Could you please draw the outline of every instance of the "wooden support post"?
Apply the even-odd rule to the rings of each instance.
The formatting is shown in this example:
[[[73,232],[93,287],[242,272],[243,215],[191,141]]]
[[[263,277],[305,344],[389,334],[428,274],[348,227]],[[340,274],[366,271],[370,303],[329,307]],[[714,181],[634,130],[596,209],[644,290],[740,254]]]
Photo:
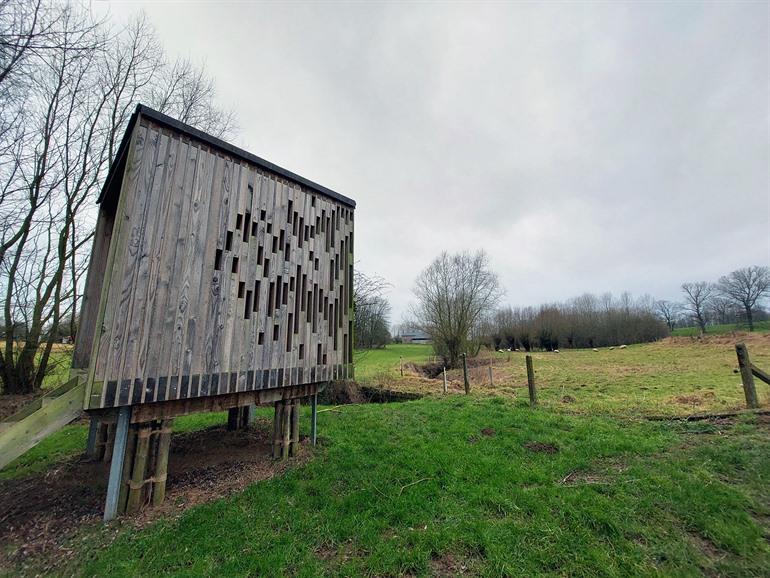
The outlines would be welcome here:
[[[137,512],[142,505],[145,492],[145,479],[147,460],[149,453],[151,428],[149,423],[144,423],[139,425],[137,433],[137,437],[136,448],[129,487],[126,511],[129,514]]]
[[[280,452],[281,460],[285,460],[289,457],[289,453],[291,436],[291,401],[283,400],[282,420],[281,453]]]
[[[167,419],[160,422],[161,425],[158,436],[158,441],[153,479],[152,492],[152,502],[154,506],[161,505],[165,497],[167,476],[168,462],[170,444],[173,420]]]
[[[236,407],[228,409],[228,414],[227,431],[233,431],[237,430],[239,425],[240,411],[241,407]]]
[[[446,367],[444,365],[443,370],[443,393],[447,395],[448,390],[447,383],[446,371]]]
[[[289,456],[293,457],[299,454],[299,425],[300,403],[300,399],[295,399],[291,401],[291,435],[289,452]]]
[[[113,453],[113,458],[110,465],[110,469],[104,515],[104,520],[109,521],[115,518],[117,514],[118,505],[120,490],[120,484],[126,449],[131,410],[130,406],[124,406],[119,409]]]
[[[281,449],[282,423],[283,404],[282,401],[276,401],[274,405],[275,409],[274,415],[273,434],[273,451],[272,455],[274,459],[279,459],[281,454],[280,447]]]
[[[252,426],[255,422],[256,418],[256,404],[251,404],[244,407],[243,416],[242,415],[243,423],[243,427],[247,428]]]
[[[118,514],[125,514],[127,502],[130,478],[132,471],[135,453],[137,436],[137,426],[129,426],[128,438],[126,448],[122,474],[121,478],[118,508]]]
[[[467,353],[462,353],[463,370],[464,382],[464,386],[466,395],[470,393],[470,384],[468,376],[467,363]]]
[[[103,459],[104,462],[110,462],[113,454],[114,442],[115,442],[116,424],[114,423],[107,423],[105,430],[105,437]]]
[[[752,368],[747,348],[744,343],[739,343],[735,346],[746,402],[747,408],[752,409],[759,407],[754,380],[752,372]]]
[[[97,459],[97,454],[96,449],[100,423],[97,417],[92,415],[90,418],[88,438],[87,439],[86,454],[89,459]]]
[[[491,361],[490,362],[488,369],[489,377],[490,387],[493,387],[494,383],[493,382],[493,371]]]
[[[403,360],[402,356],[399,357],[400,365],[400,374],[403,378]]]
[[[316,447],[317,441],[317,406],[318,394],[311,395],[311,435],[312,445]]]
[[[526,363],[528,386],[530,402],[530,407],[537,407],[537,396],[534,372],[532,359],[531,355],[526,355]]]

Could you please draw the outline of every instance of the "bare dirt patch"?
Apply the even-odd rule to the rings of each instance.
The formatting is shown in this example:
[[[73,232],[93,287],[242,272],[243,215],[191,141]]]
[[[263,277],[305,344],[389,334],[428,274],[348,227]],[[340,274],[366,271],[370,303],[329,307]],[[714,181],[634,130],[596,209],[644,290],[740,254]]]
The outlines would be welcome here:
[[[433,559],[429,563],[431,576],[445,577],[465,575],[466,576],[472,576],[477,574],[475,561],[462,558],[450,553],[448,553]]]
[[[559,450],[557,446],[551,443],[535,442],[524,442],[523,447],[530,451],[537,453],[553,454],[558,453]]]
[[[0,564],[0,571],[21,571],[31,559],[37,570],[51,569],[76,554],[68,545],[83,529],[101,524],[109,464],[94,462],[78,457],[64,462],[42,473],[24,478],[0,482],[0,539],[10,553]],[[178,515],[192,506],[226,496],[254,482],[271,478],[310,459],[311,451],[306,445],[299,457],[283,462],[275,462],[271,457],[270,434],[265,427],[229,433],[223,425],[191,433],[176,434],[172,439],[166,500],[159,508],[144,507],[136,516],[122,518],[124,522],[140,527],[159,518]]]
[[[483,428],[480,433],[486,437],[494,437],[496,434],[496,430],[493,428]]]

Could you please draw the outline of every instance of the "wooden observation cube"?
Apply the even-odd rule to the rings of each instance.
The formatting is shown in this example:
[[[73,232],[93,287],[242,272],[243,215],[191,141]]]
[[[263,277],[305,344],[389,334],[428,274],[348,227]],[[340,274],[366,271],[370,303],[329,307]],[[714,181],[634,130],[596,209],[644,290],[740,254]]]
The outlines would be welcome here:
[[[313,406],[313,436],[315,432],[315,404],[320,386],[327,381],[352,378],[353,224],[355,202],[348,198],[140,104],[134,112],[99,199],[99,212],[73,361],[73,372],[85,382],[84,408],[90,416],[89,451],[111,461],[105,520],[148,502],[160,503],[164,496],[169,443],[173,418],[195,412],[229,410],[228,427],[239,428],[249,423],[254,405],[274,403],[274,457],[285,458],[297,450],[300,399],[309,399]]]

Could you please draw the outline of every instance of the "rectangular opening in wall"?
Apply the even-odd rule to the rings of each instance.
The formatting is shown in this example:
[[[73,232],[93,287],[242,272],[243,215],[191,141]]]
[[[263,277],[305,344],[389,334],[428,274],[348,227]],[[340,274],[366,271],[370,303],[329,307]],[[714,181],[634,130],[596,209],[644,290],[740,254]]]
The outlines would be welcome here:
[[[289,312],[288,317],[288,326],[286,336],[286,351],[291,353],[293,334],[291,330],[291,326],[293,325],[293,314]]]
[[[273,236],[272,243],[272,253],[275,254],[278,252],[278,238],[275,236]]]
[[[281,229],[279,233],[279,243],[282,250],[285,243],[285,230]]]
[[[311,196],[311,206],[314,207],[316,206],[316,198],[315,196]]]
[[[261,284],[259,280],[255,280],[254,292],[253,311],[256,312],[259,310],[260,298],[260,286]]]
[[[328,322],[331,317],[332,322],[328,324],[328,336],[332,336],[332,330],[334,326],[332,314],[333,304],[328,302],[328,295],[323,302],[325,303],[324,310],[324,320]]]
[[[246,291],[245,304],[245,308],[244,315],[245,319],[250,319],[252,311],[252,290]]]
[[[294,211],[292,218],[292,235],[297,237],[298,233],[298,213]]]
[[[236,230],[241,230],[242,225],[243,221],[243,215],[239,213],[236,217]]]
[[[277,278],[275,292],[275,309],[280,308],[281,304],[282,282],[282,277],[278,276]]]
[[[269,288],[268,301],[268,315],[274,308],[275,286],[275,282],[270,282]]]
[[[272,234],[272,223],[268,222],[266,226],[266,230],[267,234]]]
[[[327,363],[327,355],[325,352],[322,356],[322,365],[326,365]]]
[[[259,332],[258,335],[258,342],[257,340],[258,345],[263,345],[264,343],[264,332]]]
[[[291,251],[289,242],[288,244],[287,242],[285,245],[284,251],[284,255],[285,261],[289,261],[290,259],[290,255]]]
[[[263,246],[259,244],[257,251],[257,264],[261,266],[263,259]]]
[[[315,258],[314,263],[314,270],[317,271],[319,270],[319,258]]]
[[[217,271],[221,271],[222,250],[218,248],[215,252],[215,258],[214,269]]]
[[[270,259],[265,258],[264,260],[264,264],[263,275],[265,278],[269,277],[270,269]]]
[[[225,246],[225,250],[231,250],[232,246],[233,233],[231,231],[227,231],[226,236]]]
[[[319,342],[319,344],[317,344],[317,357],[316,364],[321,366],[322,362],[322,346]]]
[[[315,236],[315,226],[313,225],[310,226],[309,238],[313,239]]]
[[[299,349],[298,354],[299,360],[303,360],[304,358],[304,349],[305,347],[303,343],[299,344]]]
[[[258,225],[257,221],[252,221],[251,228],[251,236],[256,238],[258,230]]]
[[[303,273],[302,278],[300,292],[301,290],[301,311],[304,312],[306,311],[307,300],[306,297],[307,275]]]
[[[282,305],[286,305],[288,302],[288,291],[289,289],[288,282],[284,282],[283,284],[282,299]]]
[[[239,262],[239,258],[234,256],[232,259],[232,263],[231,272],[235,274],[239,273],[238,272]]]
[[[289,290],[293,292],[295,289],[295,278],[291,276],[290,281]]]
[[[287,219],[287,221],[290,221],[292,216],[293,204],[293,200],[289,198],[288,202]]]
[[[244,219],[245,225],[243,229],[243,241],[248,243],[248,238],[250,233],[251,213],[246,211]]]
[[[260,215],[259,219],[262,221],[265,221],[266,217],[266,211],[264,210],[260,210]]]
[[[242,298],[244,297],[245,289],[245,282],[240,281],[238,285],[238,298]]]
[[[278,341],[279,337],[279,325],[275,324],[273,327],[273,341]]]

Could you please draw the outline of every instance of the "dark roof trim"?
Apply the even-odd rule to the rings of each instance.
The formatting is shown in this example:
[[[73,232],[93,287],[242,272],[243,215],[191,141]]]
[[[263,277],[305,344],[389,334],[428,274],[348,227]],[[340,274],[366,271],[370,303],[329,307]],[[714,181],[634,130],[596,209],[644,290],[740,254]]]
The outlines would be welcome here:
[[[350,207],[355,208],[355,201],[347,197],[259,157],[224,141],[139,103],[131,118],[104,186],[97,202],[101,202],[104,198],[116,173],[123,173],[116,169],[120,167],[122,158],[127,152],[130,136],[139,116],[144,116],[175,131],[183,133],[212,147],[258,166]]]

